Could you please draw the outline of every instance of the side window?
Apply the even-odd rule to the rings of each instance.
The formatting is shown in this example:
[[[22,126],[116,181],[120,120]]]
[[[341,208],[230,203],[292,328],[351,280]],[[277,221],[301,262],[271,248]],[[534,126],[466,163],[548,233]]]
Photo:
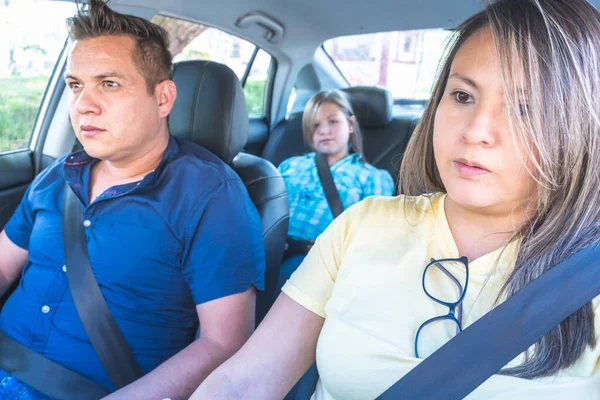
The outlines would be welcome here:
[[[248,111],[250,116],[263,116],[264,112],[264,107],[265,93],[267,85],[267,81],[270,74],[271,62],[271,56],[260,48],[255,59],[250,68],[249,73],[245,82],[244,89],[245,94],[248,105]]]
[[[266,85],[269,76],[271,65],[271,56],[263,50],[251,43],[235,36],[211,27],[174,18],[158,15],[152,20],[168,31],[170,38],[170,49],[174,62],[197,59],[216,61],[229,66],[236,74],[244,86],[249,116],[263,116]]]
[[[73,2],[42,0],[1,0],[0,5],[0,75],[0,153],[27,148],[40,104],[49,79],[66,40],[65,20],[77,11]]]

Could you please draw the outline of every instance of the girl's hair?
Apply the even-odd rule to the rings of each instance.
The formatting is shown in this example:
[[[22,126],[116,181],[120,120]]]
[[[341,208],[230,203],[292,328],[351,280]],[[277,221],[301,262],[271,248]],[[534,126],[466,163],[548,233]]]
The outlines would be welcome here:
[[[515,144],[522,143],[533,166],[529,171],[537,182],[536,209],[533,217],[522,226],[511,240],[521,240],[515,267],[497,299],[511,296],[562,260],[588,245],[599,241],[600,203],[600,119],[598,103],[600,96],[600,13],[585,0],[499,0],[488,5],[485,10],[473,16],[458,27],[427,107],[406,151],[400,174],[400,183],[408,196],[446,191],[435,163],[432,141],[435,114],[445,89],[453,60],[462,44],[475,32],[481,29],[489,29],[502,67],[505,106]],[[525,378],[548,376],[575,363],[588,345],[595,346],[593,310],[591,304],[587,304],[548,333],[528,351],[522,364],[502,371],[507,374]],[[527,98],[527,107],[518,104]]]
[[[322,91],[313,96],[308,102],[303,113],[302,126],[304,140],[307,146],[314,150],[313,139],[314,126],[320,107],[325,103],[329,103],[334,104],[339,107],[353,129],[353,133],[350,134],[350,142],[353,152],[363,154],[362,139],[357,119],[351,119],[354,113],[350,102],[344,93],[338,90],[329,90],[327,91]]]

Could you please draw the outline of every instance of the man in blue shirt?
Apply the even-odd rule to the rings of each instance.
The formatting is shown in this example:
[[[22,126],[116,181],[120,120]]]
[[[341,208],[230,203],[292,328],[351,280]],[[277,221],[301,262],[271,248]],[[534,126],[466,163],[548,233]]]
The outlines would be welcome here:
[[[227,165],[203,148],[169,135],[167,119],[176,97],[165,31],[147,21],[113,12],[100,0],[91,0],[87,15],[81,13],[69,21],[69,32],[73,41],[65,77],[70,95],[70,120],[84,151],[65,156],[37,176],[0,237],[0,295],[21,275],[20,284],[5,305],[0,316],[0,329],[9,336],[38,353],[107,388],[114,389],[90,343],[74,305],[68,284],[62,237],[61,213],[66,180],[81,202],[90,262],[104,298],[145,376],[108,397],[134,399],[187,398],[212,370],[236,351],[253,332],[255,289],[263,289],[264,255],[259,217],[240,179]],[[8,398],[18,391],[31,399],[45,396],[0,370],[0,398]],[[193,341],[199,320],[201,336]]]

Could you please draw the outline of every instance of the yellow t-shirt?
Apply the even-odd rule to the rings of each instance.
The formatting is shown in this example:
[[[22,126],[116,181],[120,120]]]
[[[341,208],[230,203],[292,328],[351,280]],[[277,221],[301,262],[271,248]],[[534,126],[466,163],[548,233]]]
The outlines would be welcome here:
[[[433,301],[425,295],[422,286],[423,271],[430,259],[453,258],[459,255],[445,216],[444,207],[445,195],[437,194],[430,197],[371,197],[353,206],[336,219],[320,237],[302,264],[282,289],[286,294],[304,307],[326,319],[318,340],[316,356],[320,379],[312,400],[332,400],[374,399],[420,362],[414,355],[415,334],[421,324],[432,317],[447,314],[449,309]],[[466,398],[471,399],[600,399],[600,344],[593,349],[589,347],[574,365],[552,377],[530,380],[498,375],[492,377]],[[514,266],[518,245],[514,243],[469,262],[469,284],[463,303],[463,328],[471,324],[490,310],[503,283]],[[438,348],[455,336],[455,330],[447,329],[419,346]],[[596,337],[600,341],[600,298],[594,301]],[[458,278],[464,277],[464,267],[450,271]],[[457,290],[450,281],[446,290]],[[509,364],[519,363],[521,355]]]

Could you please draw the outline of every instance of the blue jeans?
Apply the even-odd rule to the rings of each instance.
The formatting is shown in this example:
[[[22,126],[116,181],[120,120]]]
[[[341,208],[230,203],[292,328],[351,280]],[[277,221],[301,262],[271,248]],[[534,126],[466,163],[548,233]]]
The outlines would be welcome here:
[[[25,384],[13,376],[9,374],[4,370],[0,370],[0,400],[52,400],[51,398]]]

